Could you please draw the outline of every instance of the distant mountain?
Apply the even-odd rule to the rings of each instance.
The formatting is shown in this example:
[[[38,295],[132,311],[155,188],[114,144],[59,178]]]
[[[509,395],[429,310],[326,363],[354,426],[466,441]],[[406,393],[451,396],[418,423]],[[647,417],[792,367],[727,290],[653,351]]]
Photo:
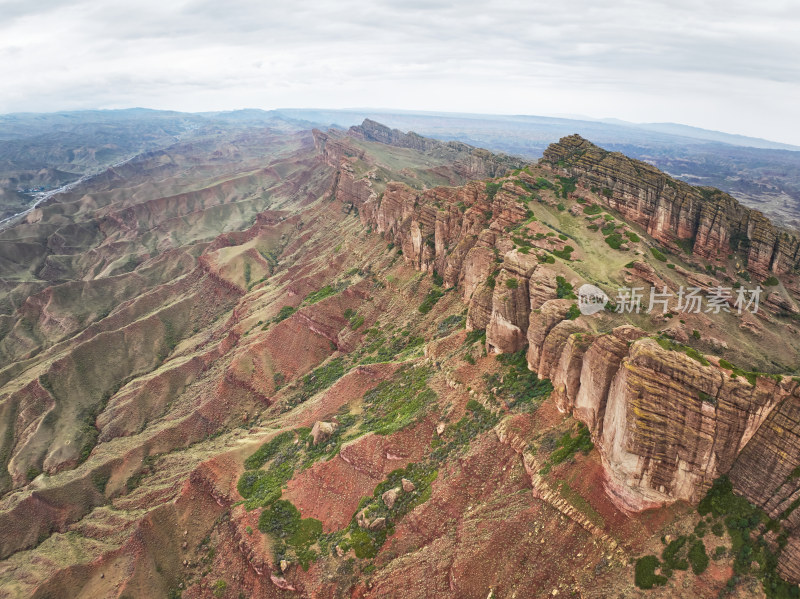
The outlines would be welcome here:
[[[697,185],[713,186],[731,194],[746,205],[759,210],[783,225],[800,227],[800,153],[799,148],[765,140],[672,124],[637,124],[620,121],[605,121],[517,115],[442,114],[421,112],[386,111],[365,109],[341,110],[282,109],[273,112],[287,118],[300,119],[344,127],[360,124],[363,118],[377,120],[390,127],[446,141],[456,140],[493,151],[519,155],[531,159],[538,159],[549,145],[568,135],[575,133],[607,148],[650,163],[675,177]]]
[[[650,131],[655,131],[710,141],[714,141],[733,145],[766,149],[778,149],[796,151],[800,151],[800,146],[796,146],[737,134],[732,134],[674,123],[645,123],[643,124],[635,124],[636,127]]]
[[[759,138],[727,133],[674,123],[637,123],[616,119],[594,119],[587,117],[550,117],[530,115],[496,115],[465,113],[440,113],[420,111],[393,111],[378,109],[327,110],[321,109],[277,109],[275,113],[322,123],[334,123],[345,128],[360,123],[362,118],[378,119],[381,123],[400,128],[411,128],[420,133],[438,129],[443,130],[453,127],[465,127],[480,131],[499,126],[505,128],[512,123],[531,133],[536,132],[530,139],[539,141],[550,138],[553,134],[579,130],[604,141],[641,141],[645,143],[668,143],[715,142],[754,148],[800,151],[800,147]],[[652,132],[663,135],[653,136]]]
[[[103,110],[45,113],[20,113],[0,115],[0,221],[20,212],[33,203],[37,193],[53,190],[145,152],[161,149],[182,141],[207,138],[266,127],[287,132],[311,128],[312,123],[294,123],[273,113],[257,110],[197,114],[135,108],[122,110]]]
[[[546,147],[565,136],[576,133],[604,147],[647,162],[687,182],[718,187],[783,224],[800,227],[800,148],[775,142],[670,123],[635,124],[622,121],[561,118],[524,115],[484,115],[359,108],[346,110],[310,109],[244,110],[191,113],[138,109],[82,111],[41,114],[23,113],[0,115],[0,188],[18,193],[28,189],[51,189],[145,151],[166,147],[177,142],[264,127],[285,132],[321,128],[345,129],[362,124],[365,117],[396,129],[446,141],[455,141],[532,160],[540,158]],[[0,219],[18,211],[19,199],[16,195],[12,206],[0,197]]]

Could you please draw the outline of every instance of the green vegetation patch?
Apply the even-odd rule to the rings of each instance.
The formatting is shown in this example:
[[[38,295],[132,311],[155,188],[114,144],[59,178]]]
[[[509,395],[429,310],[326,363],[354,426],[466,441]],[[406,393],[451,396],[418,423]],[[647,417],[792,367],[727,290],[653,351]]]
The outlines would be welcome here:
[[[706,553],[704,543],[699,539],[690,546],[687,556],[693,572],[696,575],[702,574],[707,568],[709,563],[709,558]]]
[[[502,182],[487,182],[485,187],[485,191],[487,195],[488,200],[491,201],[493,200],[496,194],[502,186]]]
[[[214,596],[220,598],[224,596],[226,592],[228,585],[226,581],[222,579],[218,579],[213,585],[212,588]]]
[[[588,216],[597,215],[602,212],[602,208],[597,204],[585,205],[583,209],[584,214]]]
[[[331,285],[327,285],[316,291],[309,294],[305,297],[304,302],[308,305],[316,303],[328,297],[337,294],[337,289]]]
[[[655,259],[662,262],[666,262],[667,260],[666,256],[660,251],[656,248],[650,248],[651,253]]]
[[[732,484],[726,474],[713,482],[712,486],[698,505],[699,514],[705,517],[713,533],[719,538],[724,535],[723,524],[731,539],[730,554],[734,556],[733,574],[723,591],[733,593],[743,576],[753,576],[761,581],[764,592],[769,599],[786,599],[800,597],[800,587],[784,580],[776,573],[780,555],[787,543],[788,533],[779,522],[771,519],[765,512],[734,492]],[[704,534],[705,524],[701,527],[699,523],[694,534],[677,538],[668,544],[662,555],[661,576],[655,575],[655,570],[660,564],[655,556],[645,556],[636,561],[635,583],[642,589],[663,585],[675,569],[688,570],[689,566],[695,575],[701,574],[708,568],[709,560],[703,541],[695,536],[698,532]],[[717,546],[713,554],[714,559],[721,559],[727,552],[725,546]],[[767,543],[765,536],[769,532],[776,533],[776,543]]]
[[[465,340],[465,344],[470,345],[474,344],[476,342],[481,342],[481,344],[484,344],[486,340],[486,329],[475,329],[467,333]]]
[[[451,315],[442,320],[437,326],[436,335],[438,337],[443,337],[448,335],[454,331],[462,328],[465,326],[466,320],[464,316],[460,315]]]
[[[391,434],[419,421],[425,414],[430,405],[434,403],[437,396],[426,384],[432,374],[428,367],[405,367],[398,371],[392,379],[384,381],[364,395],[364,413],[360,428],[382,435]]]
[[[300,390],[291,397],[288,402],[289,406],[294,406],[304,402],[320,391],[328,388],[346,373],[346,368],[343,358],[336,358],[317,368],[303,377]]]
[[[408,355],[424,344],[425,339],[411,334],[410,329],[406,328],[398,331],[390,330],[390,326],[383,330],[377,323],[365,332],[365,345],[350,354],[350,358],[353,363],[365,364],[389,362],[398,360]]]
[[[748,502],[745,498],[735,494],[729,478],[724,475],[713,483],[711,488],[698,505],[698,512],[703,516],[710,514],[715,518],[722,519],[732,541],[731,553],[735,556],[733,567],[734,572],[733,587],[739,576],[750,574],[760,578],[766,597],[780,599],[800,596],[800,588],[780,578],[777,572],[777,566],[780,555],[787,542],[788,531],[784,530],[780,523],[770,519],[764,511]],[[773,552],[763,537],[767,531],[777,532],[777,551]],[[752,567],[753,562],[758,564],[757,568]]]
[[[418,311],[423,314],[427,314],[440,299],[444,296],[444,292],[440,289],[436,288],[432,288],[428,293],[426,297],[423,301],[418,308]]]
[[[567,245],[561,250],[553,250],[552,253],[554,255],[565,260],[570,261],[571,259],[571,254],[575,249],[571,245]]]
[[[297,308],[290,306],[283,306],[275,317],[270,321],[276,323],[280,322],[288,318],[296,312]],[[263,328],[266,329],[268,325],[266,323]]]
[[[454,452],[462,450],[467,447],[472,439],[494,427],[501,420],[498,416],[475,400],[469,400],[466,406],[466,414],[458,421],[447,426],[441,437],[433,442],[434,449],[431,455],[431,459],[438,462],[442,462]]]
[[[574,320],[581,316],[580,310],[577,304],[572,304],[566,314],[566,318],[570,320]]]
[[[682,535],[670,542],[665,548],[662,553],[662,571],[667,577],[671,576],[673,570],[688,570],[689,566],[688,560],[684,557],[685,549],[688,538]]]
[[[283,486],[293,477],[296,468],[299,464],[301,447],[299,443],[292,443],[282,448],[273,459],[270,467],[266,470],[248,470],[242,474],[237,485],[237,489],[240,495],[245,498],[245,505],[248,510],[263,506],[269,505],[280,498]]]
[[[704,366],[709,366],[710,362],[699,352],[693,348],[689,347],[662,335],[653,338],[661,347],[667,350],[684,353]]]
[[[266,463],[277,455],[285,446],[294,441],[296,435],[291,431],[284,431],[276,436],[266,443],[261,446],[257,451],[245,460],[244,464],[245,468],[249,470],[261,468]]]
[[[640,558],[636,561],[635,570],[635,575],[634,580],[637,587],[644,589],[651,589],[657,586],[662,586],[666,584],[669,579],[665,576],[656,574],[655,571],[660,565],[658,558],[653,555],[648,555]]]
[[[273,548],[276,562],[286,558],[290,560],[294,557],[304,569],[308,569],[310,563],[316,559],[317,553],[311,548],[317,541],[322,533],[322,524],[319,520],[312,518],[303,518],[298,510],[291,502],[279,499],[263,510],[259,518],[258,525],[259,530],[273,537],[275,541]]]
[[[347,530],[350,536],[349,543],[358,558],[369,559],[375,557],[388,536],[393,534],[395,524],[417,506],[428,500],[431,495],[431,485],[438,475],[438,471],[432,462],[411,463],[405,468],[399,469],[390,473],[387,478],[375,487],[372,497],[363,499]],[[361,512],[368,521],[373,522],[379,518],[385,518],[385,526],[377,531],[360,527],[356,518]],[[382,495],[393,488],[401,490],[390,509],[382,499]],[[402,478],[414,484],[414,490],[407,492],[402,490]]]
[[[561,196],[565,199],[567,198],[569,193],[571,193],[575,191],[577,187],[577,179],[573,177],[569,177],[557,176],[558,181],[561,185]]]
[[[740,376],[745,378],[752,386],[756,385],[759,373],[751,371],[746,371],[736,366],[724,359],[720,359],[719,362],[720,367],[727,369],[732,371],[732,376]]]
[[[542,469],[538,473],[543,476],[549,473],[552,467],[571,459],[579,451],[587,455],[594,447],[589,429],[582,422],[578,422],[576,434],[574,438],[568,430],[559,438],[555,449],[548,457]]]
[[[616,250],[620,249],[624,241],[624,240],[620,234],[615,232],[605,237],[605,241],[611,248]]]
[[[365,321],[365,317],[359,314],[355,314],[350,320],[350,328],[355,331],[359,329],[363,325]]]
[[[497,356],[497,361],[506,368],[497,373],[485,374],[484,379],[491,396],[504,402],[507,408],[511,409],[523,407],[527,410],[535,409],[541,402],[547,398],[552,390],[552,385],[548,379],[539,379],[537,374],[528,369],[524,350],[511,354],[502,354]]]
[[[560,275],[556,277],[556,290],[557,298],[562,299],[577,299],[577,297],[573,291],[573,285],[567,282],[565,278]]]
[[[625,234],[631,242],[637,242],[641,241],[641,239],[637,234],[632,231],[626,231]]]

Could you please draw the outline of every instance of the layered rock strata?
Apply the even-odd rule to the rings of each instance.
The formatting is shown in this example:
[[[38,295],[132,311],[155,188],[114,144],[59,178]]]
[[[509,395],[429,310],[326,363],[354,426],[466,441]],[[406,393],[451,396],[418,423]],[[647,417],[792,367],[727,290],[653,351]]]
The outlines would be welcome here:
[[[608,495],[619,508],[632,513],[681,500],[697,503],[718,476],[729,473],[737,491],[777,516],[786,511],[800,495],[800,477],[791,478],[800,461],[800,440],[798,382],[787,378],[758,376],[754,383],[705,359],[699,360],[677,350],[665,349],[640,329],[626,324],[605,334],[597,333],[590,317],[566,320],[574,300],[558,299],[555,273],[532,256],[516,251],[506,232],[526,219],[524,204],[518,201],[526,191],[506,180],[491,198],[482,182],[472,182],[463,187],[415,191],[402,184],[388,184],[382,197],[347,198],[358,205],[362,221],[402,249],[405,261],[420,270],[439,272],[447,286],[457,286],[468,306],[467,329],[486,329],[487,350],[499,354],[525,349],[529,368],[554,383],[553,399],[562,412],[570,413],[587,425],[603,460]],[[609,205],[665,243],[694,238],[696,252],[709,256],[728,251],[732,236],[750,235],[749,267],[757,273],[780,272],[796,263],[791,243],[782,241],[769,250],[770,229],[758,215],[721,193],[709,195],[667,177],[650,166],[607,153],[573,135],[548,149],[544,157],[590,185],[610,186]],[[788,549],[780,565],[785,576],[800,580]],[[800,512],[785,522],[792,531]],[[800,539],[791,534],[788,545],[796,542],[800,556]],[[765,468],[758,461],[764,457],[773,467]]]
[[[696,187],[670,177],[650,164],[627,157],[620,153],[607,151],[576,135],[571,135],[548,147],[543,154],[543,161],[567,175],[576,177],[581,185],[588,189],[594,188],[604,205],[620,213],[626,220],[638,224],[657,240],[673,246],[691,244],[693,253],[707,259],[722,259],[737,248],[747,255],[747,270],[764,278],[770,273],[783,274],[795,271],[800,263],[800,238],[793,232],[776,227],[759,211],[746,208],[730,195],[713,188]]]

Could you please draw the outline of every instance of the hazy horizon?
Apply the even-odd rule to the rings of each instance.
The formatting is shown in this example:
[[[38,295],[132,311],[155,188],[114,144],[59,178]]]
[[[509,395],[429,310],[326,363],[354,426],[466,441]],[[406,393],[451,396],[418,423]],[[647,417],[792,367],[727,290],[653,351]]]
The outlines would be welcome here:
[[[148,1],[103,6],[81,0],[51,0],[34,5],[18,0],[0,0],[0,76],[6,84],[0,91],[0,113],[37,112],[138,107],[186,112],[315,107],[334,110],[376,105],[382,110],[542,116],[584,115],[590,119],[618,119],[634,123],[672,123],[800,145],[800,121],[796,117],[796,98],[800,96],[799,39],[800,9],[788,2],[773,0],[754,6],[741,2],[619,2],[606,6],[584,1],[563,7],[542,3],[502,2],[488,9],[479,3],[411,2],[320,2],[294,7],[267,5],[248,0],[221,5],[201,0],[166,4]]]

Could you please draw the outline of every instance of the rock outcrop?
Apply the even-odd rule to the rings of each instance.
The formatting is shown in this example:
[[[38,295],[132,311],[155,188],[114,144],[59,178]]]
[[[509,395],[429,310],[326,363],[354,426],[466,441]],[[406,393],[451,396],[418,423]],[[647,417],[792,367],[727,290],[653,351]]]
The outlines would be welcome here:
[[[326,441],[331,437],[338,427],[337,423],[333,422],[316,421],[313,426],[310,433],[313,445],[317,445]]]
[[[516,157],[494,153],[457,141],[444,142],[419,135],[413,132],[405,133],[397,129],[392,129],[370,119],[365,119],[361,125],[351,127],[349,131],[350,135],[369,141],[373,141],[393,146],[412,149],[425,153],[434,152],[452,158],[454,170],[463,176],[476,179],[501,176],[511,170],[521,168],[525,165],[525,161]]]
[[[622,326],[603,336],[589,332],[581,320],[564,320],[565,300],[551,300],[530,315],[528,365],[554,384],[553,398],[560,411],[569,412],[587,425],[600,451],[606,473],[608,493],[618,507],[632,513],[678,500],[697,502],[718,476],[730,472],[737,490],[774,513],[787,508],[800,488],[800,484],[785,486],[783,496],[777,490],[800,461],[797,423],[798,383],[760,375],[753,383],[709,362],[702,363],[680,351],[663,348],[635,327]],[[755,462],[766,453],[783,466],[773,468],[768,480]]]
[[[800,238],[792,232],[775,227],[762,213],[745,207],[728,194],[712,188],[696,187],[670,177],[650,164],[629,158],[620,153],[607,151],[576,135],[571,135],[548,147],[542,159],[568,175],[576,177],[585,188],[594,188],[605,205],[617,211],[628,221],[637,223],[656,239],[670,245],[690,244],[694,253],[706,259],[724,258],[735,248],[744,251],[747,257],[747,270],[763,278],[770,273],[784,274],[793,271],[800,263]]]
[[[448,286],[457,286],[468,307],[467,329],[486,329],[487,351],[499,354],[526,350],[528,367],[554,383],[553,399],[561,412],[569,412],[587,425],[603,460],[608,494],[619,508],[632,512],[681,500],[698,501],[716,477],[730,472],[737,491],[774,512],[794,500],[794,486],[778,506],[767,505],[766,488],[775,487],[777,479],[767,482],[751,463],[764,451],[775,457],[800,450],[793,439],[775,439],[777,429],[797,427],[789,407],[797,398],[797,382],[761,376],[754,383],[703,359],[702,363],[682,352],[661,347],[642,330],[625,324],[604,335],[595,331],[588,317],[566,320],[574,299],[557,299],[556,273],[531,254],[516,251],[508,233],[527,218],[524,201],[527,192],[517,181],[505,180],[491,195],[479,181],[457,188],[441,188],[419,191],[398,183],[388,183],[383,195],[349,194],[364,222],[401,249],[405,262],[422,271],[437,272]],[[731,243],[748,247],[748,268],[755,273],[783,272],[797,263],[796,246],[758,214],[720,192],[699,189],[671,179],[649,165],[604,151],[573,135],[550,147],[543,158],[566,174],[576,176],[584,186],[601,188],[605,203],[661,241],[672,244],[691,239],[696,253],[709,259],[730,252]],[[368,126],[364,136],[414,148],[418,138]],[[644,261],[634,263],[631,273],[655,285],[664,283]],[[527,173],[518,174],[524,185]]]
[[[538,268],[535,256],[521,254],[515,250],[506,255],[499,273],[496,278],[492,298],[492,310],[487,329],[487,349],[496,353],[512,353],[523,349],[527,343],[526,336],[531,306],[528,284],[531,274]]]
[[[736,458],[776,404],[791,391],[790,386],[782,386],[768,378],[759,378],[755,387],[742,377],[730,378],[724,370],[712,365],[705,366],[681,352],[665,350],[649,338],[634,343],[612,382],[605,411],[602,438],[603,456],[609,476],[608,488],[621,505],[637,511],[650,505],[661,504],[676,499],[698,502],[714,479],[730,470]]]

